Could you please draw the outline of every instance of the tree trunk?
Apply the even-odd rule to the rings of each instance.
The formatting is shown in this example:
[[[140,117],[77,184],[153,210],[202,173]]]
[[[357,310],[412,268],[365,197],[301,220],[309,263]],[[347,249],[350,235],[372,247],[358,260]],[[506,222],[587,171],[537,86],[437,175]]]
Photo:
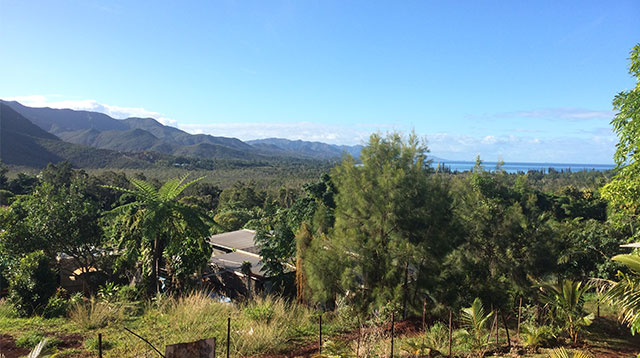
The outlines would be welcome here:
[[[154,245],[153,266],[154,264],[153,273],[151,279],[152,280],[151,284],[155,291],[153,292],[156,294],[160,292],[160,247],[158,238],[156,237],[154,240]]]

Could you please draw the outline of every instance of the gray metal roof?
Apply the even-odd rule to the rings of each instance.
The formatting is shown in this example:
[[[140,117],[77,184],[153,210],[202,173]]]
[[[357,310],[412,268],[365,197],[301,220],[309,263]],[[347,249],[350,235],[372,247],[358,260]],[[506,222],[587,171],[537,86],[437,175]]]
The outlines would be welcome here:
[[[214,235],[209,238],[209,242],[213,245],[228,249],[232,249],[241,250],[254,253],[258,253],[255,247],[254,238],[256,234],[255,230],[243,229],[240,230]]]
[[[225,270],[240,272],[242,264],[245,261],[250,262],[252,266],[251,270],[253,275],[263,277],[266,275],[262,271],[263,266],[260,262],[261,258],[257,255],[239,251],[229,253],[220,255],[212,256],[210,260],[211,264]]]
[[[620,247],[631,248],[640,248],[640,243],[629,243],[631,244],[626,244],[620,245]]]

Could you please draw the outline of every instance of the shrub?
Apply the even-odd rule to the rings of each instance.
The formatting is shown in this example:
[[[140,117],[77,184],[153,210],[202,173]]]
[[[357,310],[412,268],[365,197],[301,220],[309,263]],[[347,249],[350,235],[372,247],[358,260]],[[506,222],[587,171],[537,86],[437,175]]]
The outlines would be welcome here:
[[[254,321],[260,322],[269,323],[274,314],[274,309],[271,301],[265,300],[258,300],[246,306],[244,310],[245,315],[250,319]]]
[[[11,302],[20,316],[29,316],[41,311],[45,308],[50,298],[56,291],[56,276],[49,266],[49,260],[43,251],[36,251],[25,256],[12,268],[9,280],[9,298]]]
[[[117,295],[120,302],[132,302],[136,301],[140,299],[140,290],[135,286],[128,285],[124,286],[121,286],[118,291]]]
[[[543,325],[539,326],[532,322],[528,322],[522,325],[522,333],[523,340],[522,344],[526,347],[535,351],[541,346],[556,338],[556,336],[553,327],[547,325]]]
[[[99,287],[97,297],[101,300],[111,303],[115,302],[118,298],[118,292],[121,287],[112,282],[108,282],[104,285]]]

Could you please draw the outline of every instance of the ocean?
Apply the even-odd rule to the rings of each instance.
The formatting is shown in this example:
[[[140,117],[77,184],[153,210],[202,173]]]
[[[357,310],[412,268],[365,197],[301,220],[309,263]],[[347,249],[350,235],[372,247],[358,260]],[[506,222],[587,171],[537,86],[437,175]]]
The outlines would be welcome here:
[[[533,163],[511,162],[505,162],[502,168],[508,173],[525,173],[529,171],[541,171],[544,173],[548,173],[550,169],[560,172],[593,171],[604,171],[614,169],[616,165],[610,164],[587,164],[565,163]],[[440,165],[448,168],[452,171],[458,171],[460,172],[472,170],[475,164],[473,161],[434,161],[431,167],[436,168]],[[484,171],[494,171],[498,162],[483,162]]]

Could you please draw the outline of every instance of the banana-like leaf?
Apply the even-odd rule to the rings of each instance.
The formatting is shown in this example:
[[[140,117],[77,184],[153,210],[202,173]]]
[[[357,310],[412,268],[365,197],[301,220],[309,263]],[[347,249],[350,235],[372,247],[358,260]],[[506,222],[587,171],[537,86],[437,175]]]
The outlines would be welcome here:
[[[640,274],[640,256],[636,255],[622,254],[624,255],[618,255],[613,257],[612,259],[619,262],[623,264],[633,271],[638,274]]]

